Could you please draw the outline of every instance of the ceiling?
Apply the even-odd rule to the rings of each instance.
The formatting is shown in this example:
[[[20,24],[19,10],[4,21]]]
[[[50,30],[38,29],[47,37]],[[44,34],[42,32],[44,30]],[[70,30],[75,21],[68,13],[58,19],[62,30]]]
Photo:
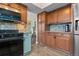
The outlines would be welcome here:
[[[32,4],[42,9],[52,4],[53,3],[34,3]]]
[[[52,11],[56,9],[64,6],[68,4],[69,3],[22,3],[28,7],[28,10],[34,13],[39,13],[43,11],[48,11],[46,12]]]

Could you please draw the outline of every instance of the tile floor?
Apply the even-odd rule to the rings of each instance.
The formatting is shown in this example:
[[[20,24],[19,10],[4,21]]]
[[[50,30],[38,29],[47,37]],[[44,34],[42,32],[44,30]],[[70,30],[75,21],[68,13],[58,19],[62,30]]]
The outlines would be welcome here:
[[[32,47],[32,50],[30,54],[28,55],[31,56],[69,56],[63,52],[53,49],[50,48],[45,46],[39,45],[39,46],[34,44]]]

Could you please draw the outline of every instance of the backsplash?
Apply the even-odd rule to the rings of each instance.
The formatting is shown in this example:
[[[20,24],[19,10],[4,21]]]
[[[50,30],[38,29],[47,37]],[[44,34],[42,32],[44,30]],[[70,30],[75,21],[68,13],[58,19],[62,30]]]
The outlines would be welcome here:
[[[0,30],[17,30],[16,25],[15,23],[11,23],[7,22],[9,23],[5,22],[0,22]]]
[[[56,24],[54,25],[49,25],[49,27],[48,25],[49,31],[54,32],[66,32],[66,25],[68,24]],[[69,28],[70,30],[72,29],[70,29],[71,28],[70,23],[69,25],[70,28]]]

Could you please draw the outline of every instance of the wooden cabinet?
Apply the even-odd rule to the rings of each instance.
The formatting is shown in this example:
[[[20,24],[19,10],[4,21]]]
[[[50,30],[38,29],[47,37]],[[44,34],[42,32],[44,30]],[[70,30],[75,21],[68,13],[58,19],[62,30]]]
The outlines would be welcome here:
[[[53,12],[48,13],[47,19],[49,20],[47,20],[48,24],[56,24],[57,22],[57,11],[53,11]]]
[[[39,43],[46,44],[45,33],[40,33],[39,36],[39,41],[38,39]]]
[[[42,33],[41,36],[42,40],[41,38],[42,41],[41,42],[45,44],[46,43],[45,34],[46,33]]]
[[[16,9],[21,10],[20,6],[22,6],[18,3],[9,3],[9,6]]]
[[[71,5],[68,5],[62,8],[58,9],[58,23],[64,23],[71,22]]]
[[[0,3],[0,4],[7,5],[8,7],[9,3]]]
[[[22,22],[28,23],[27,22],[27,7],[22,6],[20,7],[21,9],[21,18]]]
[[[48,12],[47,17],[47,22],[48,24],[52,24],[65,23],[71,22],[71,5],[67,5],[63,7],[51,12]]]
[[[39,22],[46,22],[46,17],[47,13],[45,12],[41,12],[43,13],[38,14],[39,18]]]
[[[38,23],[38,32],[39,42],[44,44],[45,42],[45,34],[46,24],[45,20],[46,22],[46,12],[41,12],[43,13],[38,14],[38,21],[37,19]]]
[[[60,36],[56,36],[56,48],[64,51],[69,51],[70,53],[71,45],[71,37],[63,36],[64,35]]]
[[[0,8],[8,9],[9,10],[14,11],[21,14],[21,22],[27,23],[27,7],[21,4],[17,3],[0,3]]]
[[[56,48],[61,49],[65,50],[63,49],[65,49],[65,44],[66,38],[65,38],[61,36],[60,38],[60,36],[58,37],[57,35],[56,40]]]
[[[60,33],[47,32],[45,32],[47,33],[43,35],[45,35],[44,42],[46,43],[43,43],[49,47],[60,50],[61,51],[63,51],[67,53],[70,53],[71,47],[71,35],[70,34]]]
[[[54,48],[55,48],[55,37],[51,35],[52,36],[49,35],[47,36],[46,37],[46,43],[49,47]]]

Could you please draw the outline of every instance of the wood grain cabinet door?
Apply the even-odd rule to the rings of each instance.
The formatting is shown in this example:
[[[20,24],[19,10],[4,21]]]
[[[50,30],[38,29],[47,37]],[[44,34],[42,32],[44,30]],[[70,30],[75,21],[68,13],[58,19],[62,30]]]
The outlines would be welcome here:
[[[50,48],[55,48],[55,40],[54,36],[50,35],[46,36],[46,42],[47,46],[52,47]]]
[[[55,36],[51,36],[50,39],[51,37],[50,46],[50,47],[55,48],[56,47],[55,44],[55,40],[56,40]]]
[[[47,20],[48,25],[49,24],[53,24],[57,23],[57,11],[53,11],[53,12],[48,13]]]
[[[27,23],[27,7],[26,7],[23,5],[21,5],[17,3],[10,3],[9,6],[18,10],[21,12],[21,21],[25,23]]]
[[[39,42],[41,42],[41,37],[42,39],[41,35],[42,31],[41,28],[41,24],[42,23],[38,22],[38,34]]]
[[[40,34],[42,35],[42,42],[44,45],[46,41],[45,38],[45,34],[44,33]]]
[[[70,51],[71,47],[71,39],[70,38],[66,38],[65,41],[65,49],[66,51]]]
[[[63,12],[62,14],[63,10],[64,9],[58,9],[58,23],[62,23],[63,21]]]
[[[70,52],[71,45],[71,41],[69,37],[65,37],[64,36],[60,37],[57,37],[56,40],[56,47],[57,49],[61,49],[61,50]]]
[[[27,22],[27,8],[22,6],[21,8],[20,6],[21,10],[21,18],[22,22],[28,23]]]
[[[63,18],[64,22],[71,22],[71,6],[65,6],[67,7],[63,8],[63,12],[62,10],[63,14]]]
[[[46,18],[46,14],[47,16],[46,12],[41,12],[43,13],[38,14],[38,16],[40,20],[38,21],[42,22],[45,22]]]
[[[51,45],[51,40],[50,36],[47,35],[46,38],[46,45],[50,47]]]
[[[40,33],[38,39],[39,43],[42,43],[42,37]]]
[[[41,31],[44,32],[45,32],[45,23],[43,21],[41,24]]]
[[[45,22],[46,18],[46,13],[42,13],[41,18],[42,16],[42,22]]]
[[[52,15],[52,13],[48,13],[47,16],[47,24],[51,24],[52,22],[52,18],[53,20]]]
[[[63,37],[56,37],[56,47],[57,49],[61,49],[64,50],[65,46],[65,41]]]
[[[19,4],[17,3],[9,3],[8,5],[13,8],[20,10],[21,9]]]
[[[54,24],[57,23],[57,11],[53,11],[52,16],[51,22]]]
[[[67,6],[66,6],[58,10],[58,23],[62,23],[71,22],[71,6],[69,5]]]

